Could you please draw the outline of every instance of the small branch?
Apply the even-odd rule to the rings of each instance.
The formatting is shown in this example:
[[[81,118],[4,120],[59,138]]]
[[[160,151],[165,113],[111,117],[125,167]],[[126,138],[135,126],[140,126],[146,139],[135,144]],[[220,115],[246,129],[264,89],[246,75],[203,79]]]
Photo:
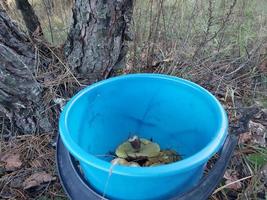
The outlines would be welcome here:
[[[233,10],[237,2],[237,0],[233,0],[233,2],[230,7],[228,12],[227,12],[225,17],[222,21],[220,28],[209,38],[208,37],[210,30],[211,27],[213,22],[212,9],[212,0],[210,0],[209,3],[209,9],[208,7],[209,17],[207,27],[205,33],[204,39],[202,41],[199,45],[194,54],[193,57],[194,59],[198,54],[200,49],[204,47],[206,43],[210,42],[212,40],[217,37],[217,36],[225,27],[227,23],[230,19],[231,14],[232,16]]]
[[[208,41],[208,39],[207,39],[210,32],[211,26],[212,26],[214,17],[213,16],[213,0],[209,0],[208,15],[208,19],[207,26],[206,28],[204,37],[202,41],[199,45],[194,54],[193,57],[194,59],[198,54],[199,50],[204,47],[204,46]]]
[[[238,180],[234,181],[223,186],[217,189],[213,192],[213,195],[226,188],[229,186],[234,184],[245,180],[253,177],[253,175],[249,176],[248,176]]]

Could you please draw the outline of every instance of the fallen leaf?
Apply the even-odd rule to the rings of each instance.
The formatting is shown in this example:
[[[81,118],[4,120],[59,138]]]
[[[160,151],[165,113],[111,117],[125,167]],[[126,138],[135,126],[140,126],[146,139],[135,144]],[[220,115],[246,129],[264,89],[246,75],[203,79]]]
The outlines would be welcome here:
[[[250,132],[247,132],[240,134],[239,140],[239,144],[243,144],[248,142],[251,141],[252,137],[251,133]]]
[[[234,171],[230,170],[226,170],[225,175],[224,173],[224,177],[226,180],[225,185],[228,185],[225,188],[236,190],[238,190],[242,188],[242,186],[241,182],[239,182],[233,183],[234,182],[238,180],[237,173]],[[232,182],[233,184],[231,184]]]
[[[266,127],[267,127],[267,109],[261,109],[254,117],[253,122],[259,123]],[[262,107],[264,107],[264,105],[260,105],[260,103],[257,103]]]
[[[248,128],[249,126],[250,131],[252,134],[252,139],[253,143],[258,144],[263,147],[266,147],[266,141],[265,143],[266,134],[267,130],[265,126],[260,123],[252,122],[254,121],[249,121]]]
[[[11,153],[7,153],[1,156],[0,161],[5,163],[4,168],[5,166],[6,171],[14,171],[18,169],[22,166],[22,163],[20,159],[20,155],[18,154]]]
[[[56,178],[51,176],[51,175],[45,172],[38,172],[31,175],[31,176],[26,179],[23,183],[24,190],[25,190],[35,187],[40,186],[42,184],[50,182],[56,180]]]

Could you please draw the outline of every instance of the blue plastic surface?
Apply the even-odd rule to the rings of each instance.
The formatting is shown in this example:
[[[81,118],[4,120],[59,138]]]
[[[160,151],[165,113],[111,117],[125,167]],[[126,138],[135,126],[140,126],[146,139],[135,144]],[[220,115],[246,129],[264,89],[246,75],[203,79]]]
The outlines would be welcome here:
[[[96,83],[82,90],[67,103],[61,115],[59,125],[62,141],[71,154],[80,161],[81,167],[87,180],[98,192],[103,193],[106,187],[106,196],[112,199],[142,200],[159,199],[166,199],[174,194],[185,192],[196,184],[202,176],[204,167],[209,158],[221,148],[227,135],[228,123],[226,113],[216,98],[203,88],[191,82],[171,76],[156,74],[135,74],[121,76]],[[175,163],[154,167],[134,167],[115,166],[108,181],[111,164],[98,155],[107,154],[132,135],[147,138],[151,138],[163,148],[175,149],[183,156],[183,160]]]

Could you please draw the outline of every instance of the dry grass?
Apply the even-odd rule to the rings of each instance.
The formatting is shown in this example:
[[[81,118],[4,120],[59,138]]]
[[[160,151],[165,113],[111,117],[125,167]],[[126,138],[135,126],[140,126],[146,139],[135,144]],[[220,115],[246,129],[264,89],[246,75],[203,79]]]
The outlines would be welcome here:
[[[135,39],[132,44],[128,58],[128,68],[134,72],[142,72],[144,68],[149,72],[162,73],[173,75],[185,78],[201,84],[209,89],[215,94],[232,95],[252,100],[252,97],[266,95],[266,90],[262,91],[261,85],[266,87],[266,81],[261,80],[262,76],[266,75],[266,65],[264,68],[261,62],[266,58],[267,36],[266,24],[267,22],[267,14],[266,10],[267,6],[267,1],[224,0],[218,1],[211,0],[207,1],[158,0],[154,1],[136,1],[134,20],[134,29]]]
[[[144,72],[168,74],[188,79],[198,83],[212,92],[221,102],[225,107],[229,116],[231,126],[236,126],[246,111],[245,107],[254,106],[257,101],[267,105],[267,2],[263,0],[222,0],[218,1],[210,0],[163,0],[145,1],[137,0],[135,4],[133,26],[134,40],[131,44],[127,58],[127,68],[114,74]],[[45,88],[44,100],[51,115],[56,124],[60,109],[52,109],[59,106],[55,99],[67,100],[75,93],[86,85],[87,81],[73,75],[64,61],[62,51],[62,45],[66,38],[70,21],[70,4],[66,4],[61,0],[54,0],[54,7],[51,11],[46,3],[50,0],[32,0],[31,2],[41,22],[47,42],[45,44],[49,50],[47,59],[51,59],[47,68],[37,70],[36,79],[43,84]],[[51,144],[52,135],[28,136],[19,136],[6,141],[11,136],[17,135],[12,126],[6,118],[0,117],[1,139],[1,147],[2,153],[15,148],[25,159],[25,165],[21,170],[6,174],[1,178],[0,189],[7,194],[11,192],[12,197],[22,199],[18,196],[35,199],[45,195],[49,199],[61,198],[63,194],[58,182],[50,184],[36,193],[30,193],[9,186],[16,177],[24,178],[37,169],[31,167],[29,163],[41,154],[44,164],[43,169],[54,175],[56,174],[54,166],[54,149]],[[266,199],[267,193],[264,186],[266,182],[262,174],[262,168],[267,165],[251,159],[255,155],[261,158],[267,155],[266,148],[259,147],[257,143],[239,143],[228,169],[236,174],[236,179],[232,181],[230,185],[225,186],[227,180],[223,179],[215,194],[210,199],[214,200],[231,199]],[[9,13],[23,27],[23,22],[13,3]],[[230,189],[233,183],[241,183],[241,188]],[[264,124],[263,119],[258,122]],[[38,52],[43,55],[48,53]],[[255,116],[250,116],[254,121]],[[244,132],[250,132],[247,128]]]
[[[54,199],[60,200],[67,199],[60,185],[58,178],[53,182],[43,185],[34,190],[24,190],[22,185],[25,180],[32,174],[37,172],[44,171],[52,175],[53,176],[57,176],[55,161],[55,146],[53,145],[53,141],[52,134],[47,133],[47,134],[36,136],[28,135],[18,136],[14,138],[10,138],[8,141],[3,140],[2,139],[0,143],[1,147],[1,154],[5,154],[11,152],[20,155],[20,158],[23,164],[21,168],[15,171],[9,173],[5,172],[0,178],[0,198],[3,199],[37,199],[41,200]]]

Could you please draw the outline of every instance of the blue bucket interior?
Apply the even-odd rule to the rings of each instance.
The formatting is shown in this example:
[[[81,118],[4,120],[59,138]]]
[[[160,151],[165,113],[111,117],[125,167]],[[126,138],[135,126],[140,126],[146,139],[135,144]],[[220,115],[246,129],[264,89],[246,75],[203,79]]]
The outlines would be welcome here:
[[[107,162],[99,162],[99,159],[110,161],[106,158],[101,156],[114,152],[118,145],[127,140],[130,136],[137,135],[142,138],[151,139],[159,144],[162,149],[173,149],[183,156],[184,161],[180,161],[181,165],[185,165],[189,166],[191,162],[199,161],[198,167],[205,162],[217,151],[223,143],[226,136],[227,126],[227,121],[225,113],[217,100],[208,92],[194,83],[177,78],[161,75],[141,74],[123,76],[100,82],[86,88],[72,98],[65,108],[61,116],[60,127],[60,133],[64,143],[68,150],[77,158],[89,164],[107,171],[111,165]],[[137,172],[138,169],[128,169],[124,172]],[[164,169],[164,165],[159,167],[150,167],[157,169]],[[85,156],[91,155],[90,159]]]

